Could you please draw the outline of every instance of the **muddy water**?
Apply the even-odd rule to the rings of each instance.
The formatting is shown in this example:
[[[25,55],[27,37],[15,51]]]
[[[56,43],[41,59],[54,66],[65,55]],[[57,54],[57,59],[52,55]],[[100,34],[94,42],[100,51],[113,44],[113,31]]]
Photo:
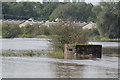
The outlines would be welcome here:
[[[37,57],[3,57],[2,60],[2,77],[7,78],[117,78],[118,76],[118,57],[114,57],[110,54],[118,54],[118,50],[116,46],[117,43],[116,42],[112,43],[112,46],[113,47],[109,46],[111,42],[110,41],[108,45],[107,43],[96,42],[103,45],[105,50],[103,50],[104,56],[103,54],[102,59],[90,60],[75,60],[59,59],[49,58],[45,56]],[[17,39],[3,39],[3,50],[12,50],[16,51],[21,50],[39,50],[46,49],[50,48],[49,44],[51,44],[46,40],[48,39],[36,39],[38,38],[26,39],[19,38]],[[94,42],[91,43],[94,44]],[[107,44],[107,48],[106,46]],[[106,54],[107,52],[107,56]]]

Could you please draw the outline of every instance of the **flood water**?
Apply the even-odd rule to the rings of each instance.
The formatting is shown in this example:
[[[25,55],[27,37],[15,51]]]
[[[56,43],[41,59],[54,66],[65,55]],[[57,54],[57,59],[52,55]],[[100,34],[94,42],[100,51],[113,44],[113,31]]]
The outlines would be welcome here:
[[[2,77],[5,78],[118,78],[118,57],[113,56],[110,54],[118,54],[117,44],[119,43],[115,42],[89,42],[89,44],[101,44],[103,47],[103,54],[101,59],[91,60],[74,60],[62,59],[48,58],[47,56],[33,57],[3,57],[2,60]],[[3,51],[9,51],[7,52],[14,51],[12,52],[16,51],[16,53],[20,51],[21,50],[39,50],[37,51],[44,49],[51,49],[49,41],[46,41],[50,39],[46,39],[30,38],[32,39],[26,38],[18,38],[14,39],[3,39],[2,41],[2,45]]]

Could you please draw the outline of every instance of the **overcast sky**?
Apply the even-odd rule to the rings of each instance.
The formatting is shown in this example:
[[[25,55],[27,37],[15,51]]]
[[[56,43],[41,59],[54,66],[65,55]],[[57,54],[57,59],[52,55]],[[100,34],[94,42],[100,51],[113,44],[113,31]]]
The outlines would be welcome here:
[[[17,0],[17,1],[35,1],[35,2],[40,2],[44,0]],[[81,1],[86,1],[86,2],[99,2],[100,0],[81,0]],[[59,1],[63,1],[63,0],[59,0]],[[52,1],[55,1],[55,0]],[[72,1],[72,0],[69,0]],[[46,0],[47,1],[47,0]],[[56,0],[57,1],[57,0]],[[76,0],[77,1],[77,0]]]
[[[85,1],[87,3],[91,3],[97,5],[95,4],[99,4],[97,3],[101,1],[99,0],[78,0],[80,1]],[[22,1],[31,1],[38,2],[42,2],[44,0],[17,0],[17,2]],[[62,2],[64,0],[58,0]],[[69,0],[71,1],[73,0]],[[48,0],[46,0],[46,1],[47,1]],[[54,0],[54,1],[55,1],[56,0]],[[76,0],[76,1],[77,1],[77,0]]]
[[[99,3],[97,2],[103,1],[110,2],[110,1],[114,2],[118,2],[120,0],[74,0],[77,1],[82,1],[88,3],[92,3],[93,5],[97,5]],[[18,2],[23,1],[32,1],[36,2],[49,1],[58,1],[62,2],[66,0],[15,0]],[[69,0],[67,0],[68,2]],[[69,1],[73,1],[71,0]]]

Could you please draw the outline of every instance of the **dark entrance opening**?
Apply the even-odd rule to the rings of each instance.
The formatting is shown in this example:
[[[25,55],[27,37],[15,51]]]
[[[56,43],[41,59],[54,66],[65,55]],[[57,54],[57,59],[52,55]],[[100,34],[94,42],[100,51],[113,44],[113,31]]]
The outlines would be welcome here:
[[[93,58],[101,58],[102,54],[101,50],[102,52],[102,46],[100,45],[76,45],[76,53],[80,55],[87,55],[92,54]]]

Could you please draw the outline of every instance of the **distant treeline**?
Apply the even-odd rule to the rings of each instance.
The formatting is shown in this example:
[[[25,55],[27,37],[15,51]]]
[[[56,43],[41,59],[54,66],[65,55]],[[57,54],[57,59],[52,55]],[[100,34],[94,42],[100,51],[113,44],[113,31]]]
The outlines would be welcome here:
[[[108,3],[103,2],[98,4],[100,5],[93,6],[95,5],[84,3],[86,2],[78,3],[43,3],[43,4],[36,2],[18,2],[20,3],[14,2],[6,2],[8,3],[3,3],[2,6],[3,14],[5,19],[28,19],[32,17],[37,20],[48,20],[52,21],[58,18],[64,21],[66,20],[71,21],[84,21],[88,22],[93,21],[97,23],[97,29],[99,33],[101,39],[102,37],[111,38],[120,38],[119,34],[120,30],[119,19],[120,21],[120,2],[116,3],[112,2],[110,3],[106,2]],[[94,36],[98,34],[94,33]],[[95,31],[93,30],[93,32],[97,32]]]
[[[95,16],[95,15],[92,11],[93,5],[91,4],[87,4],[83,2],[81,3],[60,3],[56,2],[52,3],[44,3],[42,4],[38,2],[19,2],[21,3],[14,2],[10,2],[6,3],[6,2],[2,4],[2,8],[4,17],[6,19],[28,19],[32,17],[37,20],[54,20],[56,18],[60,18],[65,20],[66,19],[77,20],[81,21],[94,20]]]
[[[35,26],[27,24],[25,25],[27,26],[23,27],[20,28],[18,24],[12,24],[6,23],[2,25],[2,37],[5,38],[17,38],[15,37],[21,38],[19,37],[26,38],[32,38],[39,37],[39,38],[48,36],[49,35],[51,35],[51,31],[50,33],[51,28],[47,27],[48,26],[43,26],[39,27],[39,25],[33,25]],[[39,36],[41,35],[45,35],[47,36]]]
[[[39,2],[18,2],[20,3],[14,2],[4,2],[6,3],[2,3],[2,7],[4,18],[5,19],[28,19],[32,17],[37,20],[45,20],[49,19],[49,17],[56,8],[61,4],[64,4],[62,3],[46,3],[42,4]]]

